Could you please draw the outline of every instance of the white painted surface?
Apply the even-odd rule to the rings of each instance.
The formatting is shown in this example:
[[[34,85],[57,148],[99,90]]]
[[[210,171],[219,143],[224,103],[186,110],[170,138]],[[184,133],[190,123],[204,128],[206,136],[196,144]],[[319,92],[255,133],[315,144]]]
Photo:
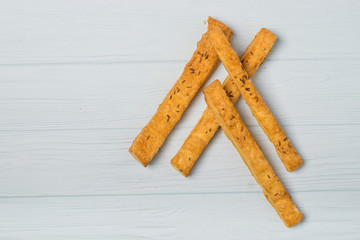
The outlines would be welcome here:
[[[0,1],[0,239],[276,239],[360,239],[360,142],[360,68],[360,2],[356,1],[190,1],[67,1]],[[270,144],[241,100],[236,105],[269,160],[305,217],[301,224],[288,230],[266,200],[236,151],[220,130],[198,162],[190,177],[186,180],[168,164],[200,116],[205,107],[203,96],[199,94],[152,163],[145,169],[131,157],[127,151],[133,139],[148,121],[169,89],[180,74],[206,27],[203,22],[210,14],[232,27],[236,35],[231,42],[240,55],[260,27],[267,27],[278,35],[279,39],[269,57],[253,79],[260,92],[282,125],[304,159],[304,165],[295,173],[287,173]],[[209,82],[217,78],[223,80],[227,74],[220,65]]]

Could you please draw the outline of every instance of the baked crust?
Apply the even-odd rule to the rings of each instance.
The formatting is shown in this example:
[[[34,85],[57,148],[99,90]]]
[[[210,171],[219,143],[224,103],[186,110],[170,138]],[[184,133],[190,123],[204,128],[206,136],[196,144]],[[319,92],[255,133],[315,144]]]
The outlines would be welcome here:
[[[256,142],[243,122],[239,114],[221,86],[220,82],[216,80],[203,90],[208,107],[212,110],[214,116],[221,126],[225,134],[232,143],[239,153],[255,179],[262,188],[267,199],[274,208],[287,227],[293,226],[299,223],[303,217],[301,212],[297,209],[290,196],[275,173],[263,154]]]
[[[175,156],[171,159],[171,165],[182,174],[186,177],[189,175],[192,168],[218,129],[219,125],[212,113],[207,107],[201,117]],[[243,65],[249,76],[252,77],[261,64],[263,63],[270,52],[274,43],[275,43],[277,36],[270,31],[264,28],[262,28],[256,35],[246,50],[240,58]],[[226,91],[228,96],[233,103],[240,97],[240,91],[229,75],[223,83],[223,87]]]
[[[242,64],[236,53],[233,49],[220,29],[215,29],[209,33],[210,40],[217,52],[224,66],[238,87],[244,99],[258,123],[274,146],[279,157],[288,171],[296,170],[303,162],[272,113],[256,89],[245,68]]]
[[[173,128],[180,119],[186,109],[194,97],[203,85],[210,77],[220,62],[215,50],[212,46],[209,41],[208,33],[214,29],[217,28],[224,33],[225,38],[230,41],[232,34],[232,29],[221,22],[209,17],[208,20],[208,29],[206,33],[202,35],[202,39],[197,44],[197,48],[189,62],[188,62],[181,75],[158,108],[155,114],[147,125],[146,125],[135,139],[129,150],[129,151],[145,168],[153,158]]]

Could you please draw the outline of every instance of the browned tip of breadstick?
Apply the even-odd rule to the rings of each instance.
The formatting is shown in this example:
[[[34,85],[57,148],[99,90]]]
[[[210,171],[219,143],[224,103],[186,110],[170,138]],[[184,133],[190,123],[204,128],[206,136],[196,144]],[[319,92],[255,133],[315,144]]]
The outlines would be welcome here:
[[[186,172],[180,168],[179,167],[174,161],[171,161],[171,164],[173,167],[175,169],[185,177],[188,177],[190,172],[191,171]]]
[[[262,28],[255,36],[253,40],[247,48],[240,58],[240,60],[246,71],[251,78],[257,70],[261,64],[263,64],[268,54],[271,52],[273,44],[276,42],[277,36],[266,28]],[[255,62],[257,64],[251,64]]]
[[[222,30],[225,35],[225,36],[230,37],[233,35],[232,29],[223,23],[209,16],[207,22],[208,20],[208,30],[212,30],[218,27]]]
[[[147,167],[148,163],[146,163],[142,161],[131,151],[129,151],[132,156],[141,164],[145,167]]]
[[[226,38],[220,28],[216,28],[209,32],[209,38],[212,45],[216,51],[225,68],[231,77],[235,80],[240,76],[234,76],[233,69],[237,69],[236,73],[244,75],[244,77],[242,76],[240,77],[248,79],[248,73],[246,72],[244,67],[242,65],[240,60],[236,53],[231,47],[230,43],[226,40]],[[239,70],[238,65],[242,66]]]
[[[289,194],[286,190],[268,162],[235,108],[223,89],[219,81],[215,81],[203,90],[208,107],[212,110],[214,116],[217,120],[222,128],[225,134],[232,143],[239,153],[241,157],[255,179],[263,190],[267,199],[275,209],[278,214],[285,224],[286,226],[290,227],[300,222],[302,218],[302,214],[296,207]]]
[[[280,215],[279,210],[276,209],[276,207],[273,202],[265,192],[263,192],[264,196],[265,196],[267,201],[272,205],[279,215],[280,217],[283,221],[287,228],[288,226],[289,228],[299,223],[300,223],[303,218],[303,216],[301,212],[299,212],[295,205],[291,204],[289,206],[289,202],[287,201],[283,201],[282,206],[283,209],[285,209],[281,211],[286,212],[288,213],[282,215],[284,215],[285,216]],[[292,212],[295,212],[295,214],[292,214]]]
[[[261,35],[266,36],[269,38],[271,37],[272,38],[275,40],[277,39],[277,36],[272,32],[266,28],[261,28],[259,32],[258,31],[257,35]]]

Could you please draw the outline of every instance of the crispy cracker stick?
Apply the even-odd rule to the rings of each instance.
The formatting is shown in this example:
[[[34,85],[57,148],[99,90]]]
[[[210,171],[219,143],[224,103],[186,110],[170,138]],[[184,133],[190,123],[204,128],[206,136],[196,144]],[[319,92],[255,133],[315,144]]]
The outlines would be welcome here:
[[[208,22],[208,31],[203,35],[201,40],[197,43],[197,47],[191,59],[186,66],[182,74],[165,98],[148,124],[144,127],[140,133],[135,139],[129,150],[129,151],[145,168],[158,151],[168,135],[179,120],[190,103],[201,87],[209,78],[219,64],[219,59],[215,50],[212,46],[209,41],[208,33],[213,29],[218,28],[225,32],[224,33],[229,42],[232,35],[232,30],[221,22],[209,17]]]
[[[220,82],[216,80],[203,90],[208,107],[210,108],[226,135],[235,147],[239,153],[252,174],[258,183],[262,188],[267,199],[275,209],[287,227],[293,226],[299,223],[302,219],[302,214],[296,207],[289,194],[284,187],[268,162],[247,128],[243,122],[239,114],[231,102],[222,88]]]
[[[245,101],[259,124],[274,146],[280,158],[288,171],[292,171],[297,169],[302,164],[302,160],[287,137],[272,113],[269,109],[256,89],[245,69],[241,63],[236,53],[233,49],[220,29],[215,29],[209,33],[210,40],[217,52],[222,62],[229,74],[237,85]]]
[[[189,135],[180,149],[171,161],[173,167],[186,177],[188,176],[195,163],[218,129],[219,125],[210,110],[206,108],[200,119]],[[257,34],[244,53],[240,58],[243,65],[250,76],[253,76],[256,71],[266,58],[270,52],[274,43],[275,43],[277,36],[270,31],[264,28],[262,28]],[[230,100],[234,103],[240,96],[240,91],[229,75],[224,82],[223,87],[226,91]]]

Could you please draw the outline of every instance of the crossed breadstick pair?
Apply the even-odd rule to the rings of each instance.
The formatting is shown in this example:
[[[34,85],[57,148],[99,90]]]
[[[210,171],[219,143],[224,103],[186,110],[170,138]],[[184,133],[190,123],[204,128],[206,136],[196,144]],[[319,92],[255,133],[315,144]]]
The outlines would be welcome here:
[[[233,103],[242,95],[257,121],[274,146],[280,158],[288,171],[296,170],[303,162],[271,112],[252,83],[251,78],[270,52],[277,36],[266,29],[261,29],[240,59],[230,45],[232,33],[231,29],[221,22],[209,17],[208,22],[208,31],[203,35],[193,56],[185,68],[182,75],[168,94],[149,123],[144,128],[134,141],[129,151],[143,166],[147,166],[163,143],[205,81],[209,78],[221,60],[229,74],[222,86],[220,82],[216,80],[203,90],[208,107],[171,163],[174,168],[187,177],[196,161],[218,129],[220,125],[227,136],[239,153],[255,179],[263,190],[265,197],[275,209],[287,227],[294,226],[302,220],[302,214],[296,207],[291,198],[263,154],[256,142],[243,122]]]

